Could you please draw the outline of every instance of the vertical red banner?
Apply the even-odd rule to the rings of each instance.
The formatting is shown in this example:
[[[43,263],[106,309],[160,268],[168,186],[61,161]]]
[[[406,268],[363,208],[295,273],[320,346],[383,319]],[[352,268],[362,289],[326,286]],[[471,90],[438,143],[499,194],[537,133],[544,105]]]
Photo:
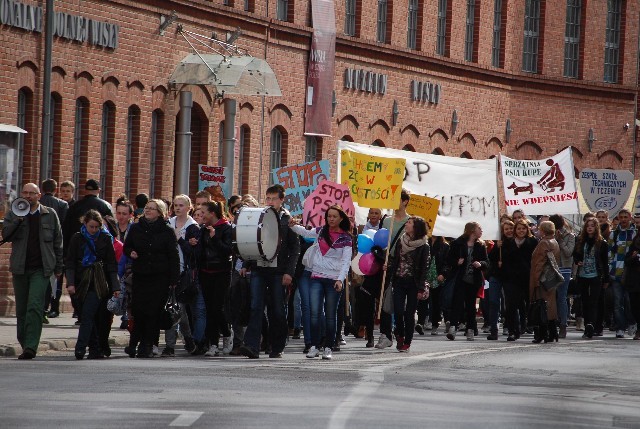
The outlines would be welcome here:
[[[335,41],[336,33],[334,4],[333,0],[312,0],[313,26],[314,30],[310,53],[307,80],[305,123],[304,135],[331,136],[331,125],[335,67]]]

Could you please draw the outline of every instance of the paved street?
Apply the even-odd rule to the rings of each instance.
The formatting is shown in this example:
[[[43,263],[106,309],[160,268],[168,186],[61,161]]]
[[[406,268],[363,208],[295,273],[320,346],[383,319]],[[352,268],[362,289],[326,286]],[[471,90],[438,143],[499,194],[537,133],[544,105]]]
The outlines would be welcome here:
[[[516,343],[490,342],[481,336],[471,343],[459,337],[454,343],[442,337],[416,337],[409,354],[364,348],[365,341],[348,337],[348,344],[329,361],[306,359],[302,353],[302,340],[293,340],[282,359],[261,358],[257,360],[233,357],[208,358],[187,356],[182,349],[174,359],[130,359],[117,347],[109,360],[76,362],[70,350],[45,352],[32,361],[19,361],[14,358],[0,358],[0,413],[3,427],[66,427],[89,428],[121,427],[134,428],[158,427],[367,428],[377,427],[430,428],[640,428],[640,372],[637,365],[640,352],[640,342],[607,338],[587,342],[579,339],[580,333],[570,331],[568,339],[557,344],[533,345],[528,337]]]

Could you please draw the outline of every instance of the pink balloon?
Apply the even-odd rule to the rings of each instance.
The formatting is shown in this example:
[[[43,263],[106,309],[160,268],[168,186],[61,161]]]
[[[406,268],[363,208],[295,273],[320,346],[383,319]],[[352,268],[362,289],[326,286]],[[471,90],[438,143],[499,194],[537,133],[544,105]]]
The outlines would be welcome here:
[[[358,263],[360,269],[364,275],[373,275],[377,273],[380,269],[380,265],[376,262],[375,257],[372,253],[362,255],[360,259],[359,264]]]

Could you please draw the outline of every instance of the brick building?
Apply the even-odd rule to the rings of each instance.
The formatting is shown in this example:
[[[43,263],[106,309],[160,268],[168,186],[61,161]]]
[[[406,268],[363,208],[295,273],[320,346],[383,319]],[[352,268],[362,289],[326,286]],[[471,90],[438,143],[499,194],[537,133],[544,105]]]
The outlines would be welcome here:
[[[193,50],[176,30],[178,24],[193,32],[225,40],[225,35],[239,27],[243,32],[236,44],[256,57],[266,59],[278,77],[283,97],[238,97],[236,179],[239,193],[263,193],[273,166],[321,158],[335,162],[337,139],[453,156],[487,158],[502,152],[514,158],[541,158],[573,145],[575,166],[635,169],[638,78],[638,2],[623,0],[342,0],[335,3],[336,19],[335,95],[331,138],[304,137],[306,73],[312,33],[310,0],[109,0],[57,0],[53,51],[50,149],[50,175],[59,181],[72,180],[79,186],[89,178],[100,178],[105,200],[114,201],[121,192],[131,196],[144,191],[158,197],[170,198],[173,188],[175,131],[179,112],[179,91],[186,88],[193,93],[191,190],[195,190],[197,164],[218,165],[224,107],[214,88],[202,86],[182,87],[169,84],[168,79],[180,60]],[[17,125],[29,131],[21,140],[17,182],[38,181],[41,152],[44,46],[44,0],[0,0],[0,123]],[[8,262],[9,246],[0,247],[0,314],[12,312]],[[161,15],[168,18],[174,10],[178,18],[160,35]]]

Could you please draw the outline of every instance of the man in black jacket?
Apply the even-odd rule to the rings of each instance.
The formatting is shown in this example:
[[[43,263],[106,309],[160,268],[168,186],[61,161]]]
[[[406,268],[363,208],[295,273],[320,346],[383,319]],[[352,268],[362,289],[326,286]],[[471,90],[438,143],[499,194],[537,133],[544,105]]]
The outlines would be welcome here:
[[[251,306],[249,322],[244,337],[244,344],[240,349],[241,353],[250,358],[258,358],[262,326],[265,298],[268,298],[269,338],[272,349],[269,358],[280,358],[285,347],[288,330],[286,316],[286,290],[291,287],[300,251],[299,237],[289,228],[290,213],[282,206],[285,195],[285,189],[280,185],[275,185],[267,188],[265,202],[276,210],[279,216],[280,244],[276,267],[259,267],[246,261],[240,274],[245,277],[248,267],[252,267],[250,284],[251,296]]]
[[[63,225],[69,206],[67,202],[55,196],[57,189],[57,182],[53,179],[47,179],[42,182],[41,188],[44,193],[39,202],[44,206],[52,208],[58,216],[61,225],[62,223]],[[58,317],[59,313],[59,303],[62,292],[62,284],[63,280],[62,276],[56,277],[56,291],[53,297],[51,284],[47,289],[45,300],[45,323],[48,323],[47,317],[54,318]],[[52,306],[48,312],[49,306]]]
[[[99,212],[103,217],[108,215],[113,217],[112,207],[108,202],[99,198],[100,188],[98,182],[93,179],[89,179],[85,185],[86,195],[71,206],[68,211],[63,226],[63,236],[64,242],[69,243],[74,233],[79,232],[82,225],[80,219],[88,210],[93,209]]]

